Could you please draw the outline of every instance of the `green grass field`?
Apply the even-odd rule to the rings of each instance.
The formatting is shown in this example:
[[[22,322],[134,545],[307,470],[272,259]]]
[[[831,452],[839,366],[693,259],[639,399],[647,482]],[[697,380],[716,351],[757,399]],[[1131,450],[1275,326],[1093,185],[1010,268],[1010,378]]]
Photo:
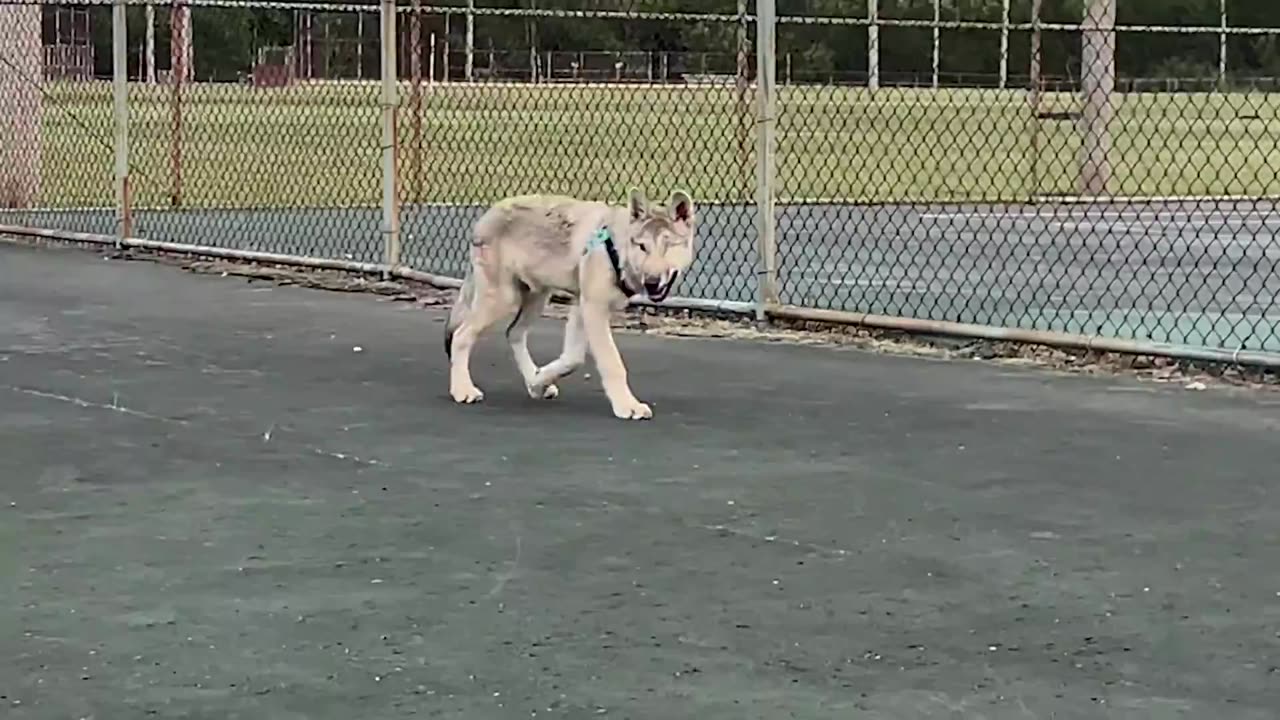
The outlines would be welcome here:
[[[472,203],[533,191],[617,198],[633,183],[658,194],[677,184],[705,202],[750,199],[754,193],[754,121],[743,116],[733,87],[424,86],[419,105],[403,85],[398,113],[399,169],[406,201]],[[919,90],[795,87],[779,89],[777,151],[780,199],[914,202],[1023,200],[1037,194],[1074,193],[1079,138],[1071,122],[1033,119],[1025,93],[982,90]],[[319,84],[280,89],[201,85],[185,88],[181,152],[183,205],[194,207],[372,206],[380,202],[379,86]],[[1118,95],[1113,137],[1114,195],[1280,195],[1280,95],[1154,94]],[[66,83],[46,86],[43,206],[92,206],[112,203],[110,98],[108,85]],[[140,207],[168,205],[173,187],[170,88],[131,88],[131,139],[135,202]],[[1046,109],[1074,110],[1079,100],[1058,94],[1045,99]]]

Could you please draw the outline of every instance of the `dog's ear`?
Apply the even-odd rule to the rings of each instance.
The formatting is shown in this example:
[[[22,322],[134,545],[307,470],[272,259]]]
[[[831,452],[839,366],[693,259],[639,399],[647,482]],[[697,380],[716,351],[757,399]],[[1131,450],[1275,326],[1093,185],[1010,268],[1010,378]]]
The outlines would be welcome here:
[[[648,212],[648,201],[643,191],[634,187],[629,190],[628,207],[629,205],[629,215],[632,221],[637,221],[644,217]]]
[[[692,199],[688,193],[682,190],[674,190],[669,197],[667,204],[668,211],[673,219],[677,222],[687,227],[691,226],[694,220],[695,212],[694,204]]]

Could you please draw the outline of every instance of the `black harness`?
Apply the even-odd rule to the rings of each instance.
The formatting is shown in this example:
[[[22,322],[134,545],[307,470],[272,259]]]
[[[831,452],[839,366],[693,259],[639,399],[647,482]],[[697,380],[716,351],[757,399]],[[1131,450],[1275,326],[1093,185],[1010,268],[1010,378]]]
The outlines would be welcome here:
[[[598,230],[588,243],[583,254],[590,253],[596,246],[603,246],[613,269],[615,276],[615,285],[627,298],[631,298],[637,292],[628,285],[625,279],[619,253],[611,233],[606,226]]]

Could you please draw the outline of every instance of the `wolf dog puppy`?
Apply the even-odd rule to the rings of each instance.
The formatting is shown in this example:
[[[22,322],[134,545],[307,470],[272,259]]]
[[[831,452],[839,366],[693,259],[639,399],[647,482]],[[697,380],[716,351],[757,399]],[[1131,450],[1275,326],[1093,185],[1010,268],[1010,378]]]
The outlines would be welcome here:
[[[653,303],[665,300],[695,257],[695,205],[685,191],[673,191],[664,207],[652,207],[641,192],[633,189],[625,206],[558,196],[527,196],[508,198],[489,208],[474,225],[470,265],[445,329],[445,349],[450,358],[450,394],[457,403],[476,403],[484,398],[470,375],[469,362],[475,342],[491,325],[514,315],[505,332],[516,364],[531,398],[548,399],[558,397],[557,381],[581,367],[589,350],[597,364],[603,388],[617,418],[635,420],[652,418],[652,409],[635,397],[628,383],[627,372],[612,335],[609,316],[642,291]],[[561,356],[541,368],[536,365],[527,347],[527,332],[543,311],[552,293],[559,290],[576,296],[568,317]]]

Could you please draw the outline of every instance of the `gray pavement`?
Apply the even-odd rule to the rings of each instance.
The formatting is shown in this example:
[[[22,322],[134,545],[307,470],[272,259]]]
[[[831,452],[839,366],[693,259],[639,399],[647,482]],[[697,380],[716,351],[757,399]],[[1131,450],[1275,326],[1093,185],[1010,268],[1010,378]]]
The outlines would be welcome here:
[[[480,347],[474,369],[488,402],[467,409],[448,402],[438,312],[364,296],[277,287],[72,251],[0,246],[0,630],[0,707],[11,720],[79,718],[651,718],[1273,718],[1280,698],[1280,498],[1275,491],[1280,396],[1075,377],[980,363],[946,362],[762,343],[619,335],[637,392],[658,414],[651,424],[614,422],[593,377],[571,379],[556,403],[528,401],[497,337]],[[558,350],[559,325],[539,324],[531,345],[540,359]]]
[[[778,208],[779,276],[784,302],[811,307],[1117,337],[1187,345],[1280,352],[1280,207],[1270,200],[1069,205],[789,205]],[[140,211],[137,233],[155,239],[376,262],[382,260],[378,209]],[[697,266],[682,284],[681,294],[707,299],[750,301],[754,298],[756,214],[753,206],[705,206],[700,233],[704,244]],[[457,277],[463,271],[468,228],[482,207],[406,206],[403,216],[406,263],[421,269]],[[109,212],[29,213],[20,219],[49,227],[112,233]]]

